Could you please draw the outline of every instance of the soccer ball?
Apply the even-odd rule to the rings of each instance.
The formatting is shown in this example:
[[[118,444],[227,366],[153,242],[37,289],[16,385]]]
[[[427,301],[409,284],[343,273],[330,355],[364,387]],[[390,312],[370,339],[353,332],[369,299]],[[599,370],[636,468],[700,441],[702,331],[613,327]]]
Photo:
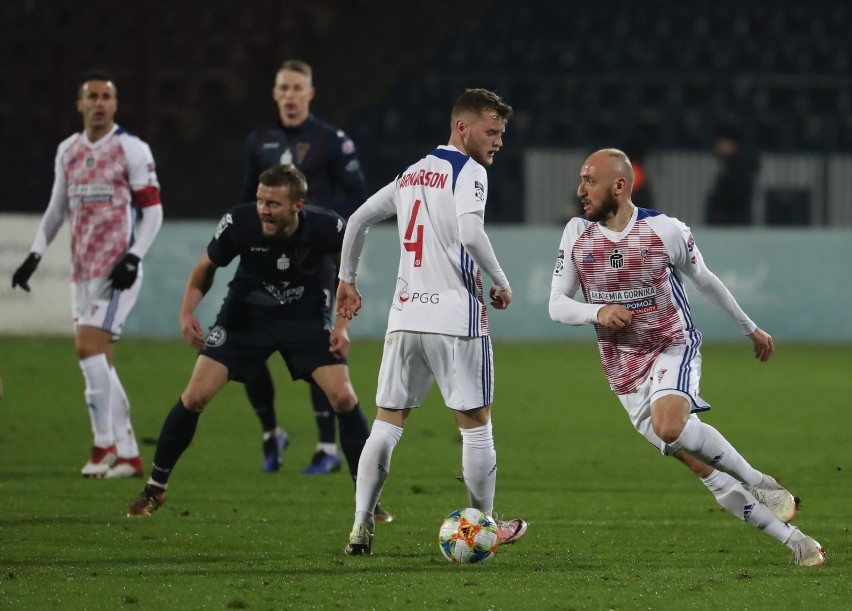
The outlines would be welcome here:
[[[496,522],[490,517],[477,509],[470,508],[456,510],[449,514],[441,525],[439,532],[439,546],[444,557],[452,563],[480,563],[489,561],[494,555],[498,546],[498,527]]]

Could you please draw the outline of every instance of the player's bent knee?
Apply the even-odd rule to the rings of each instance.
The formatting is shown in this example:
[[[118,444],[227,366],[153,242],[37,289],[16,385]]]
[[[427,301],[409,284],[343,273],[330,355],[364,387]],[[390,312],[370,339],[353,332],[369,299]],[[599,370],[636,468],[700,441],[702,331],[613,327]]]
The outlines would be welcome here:
[[[85,342],[77,341],[75,344],[75,350],[79,361],[84,359],[101,354],[105,354],[106,352],[105,348],[99,344],[90,342]]]
[[[667,444],[672,444],[679,438],[683,429],[682,425],[677,425],[673,426],[669,425],[662,425],[655,428],[655,433],[659,436],[661,440]]]
[[[654,433],[666,444],[671,444],[679,438],[684,428],[685,420],[679,417],[663,417],[657,414],[652,414],[651,422]]]
[[[328,396],[329,402],[333,410],[337,413],[347,413],[353,409],[358,403],[357,396],[349,389],[345,389],[338,392],[332,391]]]
[[[190,411],[198,413],[202,412],[212,399],[212,397],[202,393],[186,391],[181,396],[181,400],[185,408]]]

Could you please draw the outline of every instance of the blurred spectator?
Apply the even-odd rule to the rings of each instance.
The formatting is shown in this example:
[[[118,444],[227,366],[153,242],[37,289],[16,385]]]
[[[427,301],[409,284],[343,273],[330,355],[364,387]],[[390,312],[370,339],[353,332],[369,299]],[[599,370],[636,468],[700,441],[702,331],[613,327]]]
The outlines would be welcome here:
[[[632,164],[635,176],[631,199],[635,205],[644,208],[653,208],[653,192],[648,177],[645,172],[645,156],[647,149],[646,138],[637,134],[626,139],[622,149],[628,156]]]
[[[759,169],[759,160],[755,152],[744,145],[741,129],[734,125],[723,125],[717,131],[714,147],[714,151],[719,159],[721,167],[705,203],[705,220],[708,225],[718,225],[727,226],[752,224],[752,202],[756,177]]]

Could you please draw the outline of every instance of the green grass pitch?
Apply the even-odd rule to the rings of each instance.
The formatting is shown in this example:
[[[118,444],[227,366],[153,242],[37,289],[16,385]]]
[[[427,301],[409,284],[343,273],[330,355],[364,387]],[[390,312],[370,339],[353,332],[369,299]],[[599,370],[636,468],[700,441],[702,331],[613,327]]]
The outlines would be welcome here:
[[[702,418],[720,429],[756,467],[774,475],[804,501],[795,523],[827,547],[825,568],[796,568],[786,547],[722,511],[705,488],[676,461],[659,456],[633,429],[604,379],[593,343],[495,343],[496,389],[493,413],[499,468],[496,511],[530,521],[526,539],[504,548],[486,565],[453,566],[441,558],[436,531],[446,513],[467,503],[460,475],[460,437],[435,388],[425,406],[413,414],[395,454],[382,502],[397,516],[394,524],[378,525],[372,558],[346,558],[342,553],[353,515],[353,486],[345,472],[329,476],[301,476],[317,441],[306,385],[290,381],[281,362],[273,357],[279,418],[293,438],[281,472],[261,473],[260,429],[239,384],[228,385],[202,416],[196,438],[172,475],[167,504],[149,519],[126,519],[124,509],[141,488],[142,480],[88,481],[79,475],[91,438],[72,339],[0,338],[0,373],[5,391],[0,406],[0,609],[848,609],[852,603],[852,534],[852,411],[852,346],[780,346],[771,362],[759,365],[750,354],[750,343],[705,345],[702,394],[715,408]],[[184,387],[194,362],[194,351],[177,341],[145,341],[126,337],[116,348],[116,363],[133,405],[133,419],[147,467],[164,417]],[[351,355],[353,382],[371,421],[381,343],[356,342]]]

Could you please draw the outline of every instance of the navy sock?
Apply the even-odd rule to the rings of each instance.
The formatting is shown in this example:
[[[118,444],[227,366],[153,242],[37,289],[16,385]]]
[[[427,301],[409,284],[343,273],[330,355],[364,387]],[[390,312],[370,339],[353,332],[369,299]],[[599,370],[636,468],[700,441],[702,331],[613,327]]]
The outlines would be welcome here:
[[[170,474],[179,458],[190,444],[196,429],[200,413],[188,410],[179,399],[165,419],[158,441],[153,461],[151,477],[154,481],[163,485],[167,484]]]
[[[319,436],[319,442],[332,444],[336,443],[336,432],[335,413],[326,395],[314,381],[310,380],[311,398]]]
[[[245,383],[245,389],[250,402],[255,412],[261,423],[264,432],[274,430],[277,426],[277,419],[274,404],[275,391],[270,371],[268,365],[264,364],[256,373],[256,374]]]
[[[357,468],[362,450],[370,433],[369,426],[360,405],[356,404],[355,408],[349,412],[342,414],[338,413],[337,417],[340,427],[340,444],[353,479],[357,477]]]

